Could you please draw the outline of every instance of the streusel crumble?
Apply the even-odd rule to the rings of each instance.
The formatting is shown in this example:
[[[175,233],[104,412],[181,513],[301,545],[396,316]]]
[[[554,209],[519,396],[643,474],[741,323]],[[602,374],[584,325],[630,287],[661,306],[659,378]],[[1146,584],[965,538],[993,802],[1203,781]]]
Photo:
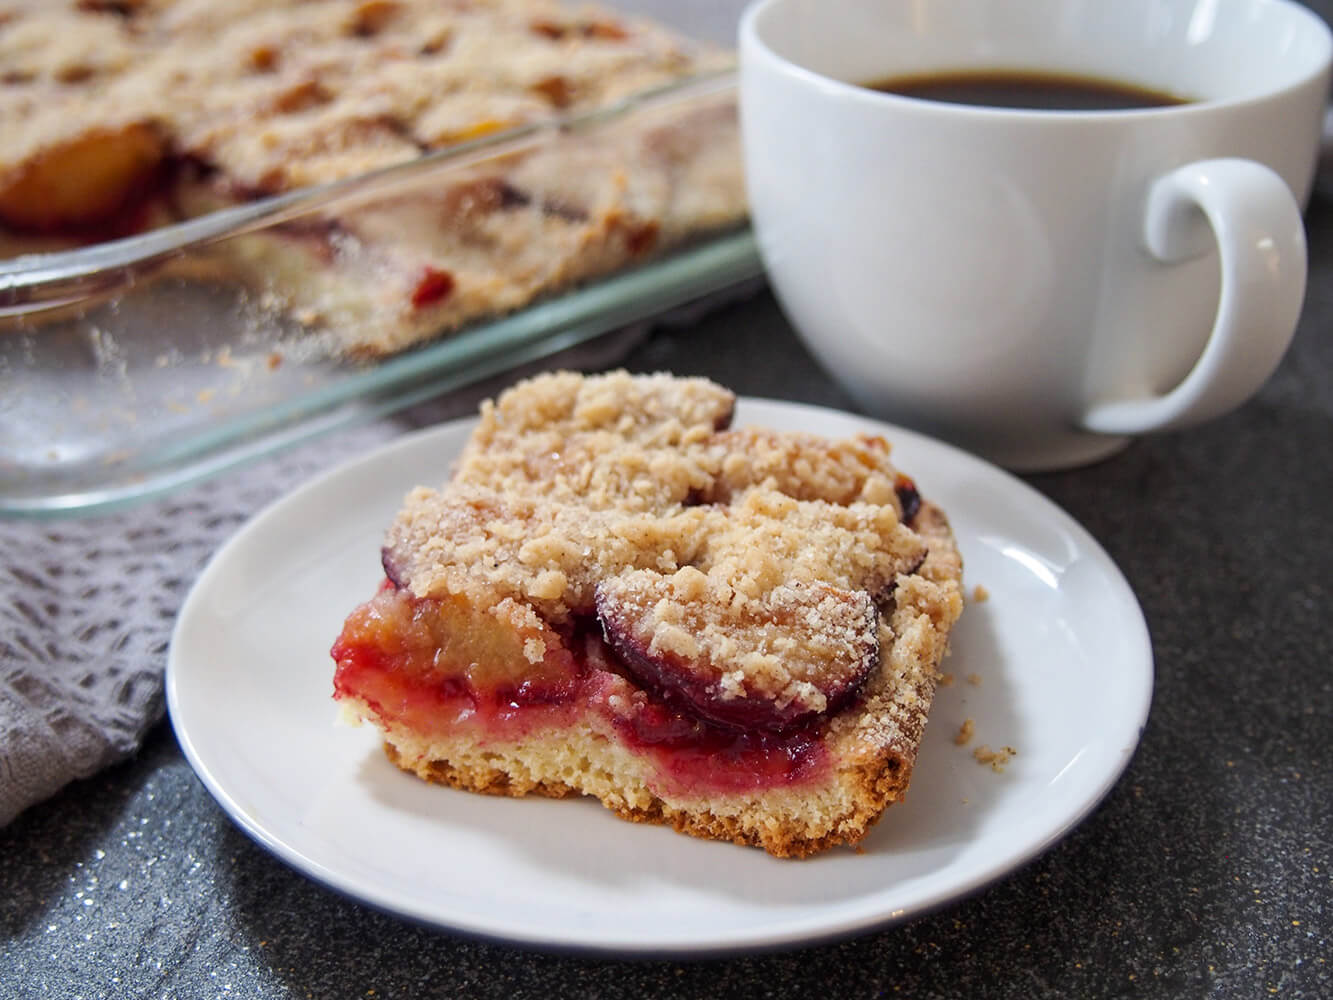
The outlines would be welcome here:
[[[944,514],[890,463],[888,443],[872,435],[834,442],[806,434],[730,427],[733,394],[704,380],[617,373],[588,377],[564,372],[532,378],[487,404],[450,482],[412,491],[387,536],[381,592],[351,614],[335,646],[335,696],[352,714],[381,728],[389,757],[404,770],[463,789],[507,794],[592,795],[626,819],[668,823],[684,833],[761,846],[777,856],[803,856],[836,844],[855,844],[907,787],[951,628],[961,611],[961,562]]]

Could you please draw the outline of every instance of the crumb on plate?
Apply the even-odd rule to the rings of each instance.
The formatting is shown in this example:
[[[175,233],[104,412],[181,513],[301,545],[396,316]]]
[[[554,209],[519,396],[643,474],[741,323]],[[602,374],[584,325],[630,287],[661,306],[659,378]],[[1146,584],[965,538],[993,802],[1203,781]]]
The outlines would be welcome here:
[[[989,765],[993,771],[998,773],[1003,771],[1005,767],[1018,752],[1012,747],[1006,746],[994,751],[988,745],[982,745],[973,752],[974,759],[980,764]]]

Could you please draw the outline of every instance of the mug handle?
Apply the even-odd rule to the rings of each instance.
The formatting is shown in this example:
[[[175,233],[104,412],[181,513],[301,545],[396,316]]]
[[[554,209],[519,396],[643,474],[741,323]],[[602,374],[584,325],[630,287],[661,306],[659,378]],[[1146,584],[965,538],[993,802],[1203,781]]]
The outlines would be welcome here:
[[[1096,432],[1123,435],[1180,428],[1205,421],[1236,408],[1258,390],[1276,368],[1292,339],[1302,307],[1307,275],[1306,243],[1300,210],[1286,183],[1270,168],[1250,160],[1227,158],[1196,161],[1155,180],[1147,198],[1144,236],[1149,251],[1167,264],[1192,258],[1208,250],[1207,230],[1198,224],[1200,210],[1212,230],[1221,263],[1220,297],[1214,326],[1196,364],[1176,387],[1158,397],[1106,402],[1092,406],[1083,417],[1083,427]]]

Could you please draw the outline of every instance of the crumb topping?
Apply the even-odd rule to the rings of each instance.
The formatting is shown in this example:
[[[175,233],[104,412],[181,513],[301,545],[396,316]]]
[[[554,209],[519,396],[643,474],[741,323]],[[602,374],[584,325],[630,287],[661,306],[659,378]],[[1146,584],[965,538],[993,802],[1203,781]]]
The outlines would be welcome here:
[[[820,499],[835,504],[865,503],[893,506],[901,516],[902,511],[894,486],[896,474],[888,463],[889,443],[880,436],[860,435],[846,440],[830,441],[797,432],[780,433],[760,428],[740,428],[715,436],[713,446],[721,453],[714,493],[716,500],[725,501],[765,482],[780,493],[798,500]]]
[[[663,375],[632,377],[622,372],[587,380],[575,373],[549,374],[482,406],[479,423],[460,460],[455,482],[481,485],[506,495],[524,495],[538,490],[549,499],[599,511],[670,511],[709,491],[713,480],[706,446],[718,428],[730,423],[735,401],[734,394],[703,379],[675,379]]]
[[[560,626],[594,614],[621,655],[705,707],[763,701],[778,722],[831,709],[876,671],[887,679],[867,685],[870,697],[900,698],[937,659],[959,609],[957,554],[943,533],[934,560],[928,534],[902,523],[887,442],[871,436],[832,442],[806,434],[726,429],[734,407],[733,394],[704,380],[614,373],[594,376],[560,373],[537,376],[487,404],[451,481],[439,489],[414,489],[388,535],[384,561],[389,577],[421,598],[458,594],[481,603],[509,597],[530,604],[544,620]]]
[[[637,654],[692,676],[696,707],[707,712],[712,705],[756,698],[770,701],[783,722],[800,715],[827,711],[831,695],[840,695],[854,688],[878,663],[878,613],[868,593],[819,584],[781,583],[755,598],[733,588],[721,574],[706,574],[691,566],[669,576],[650,570],[629,571],[604,582],[597,587],[598,615],[628,662]]]

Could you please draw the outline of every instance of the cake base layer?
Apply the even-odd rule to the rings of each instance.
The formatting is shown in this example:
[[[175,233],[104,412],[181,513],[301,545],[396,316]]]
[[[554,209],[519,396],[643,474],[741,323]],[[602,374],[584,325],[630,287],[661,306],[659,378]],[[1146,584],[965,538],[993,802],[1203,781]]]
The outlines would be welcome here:
[[[859,844],[887,807],[902,797],[906,790],[907,772],[895,758],[865,762],[814,786],[772,788],[741,794],[689,797],[654,792],[651,766],[627,747],[587,726],[531,735],[520,742],[453,740],[424,741],[397,726],[383,724],[385,756],[396,766],[429,782],[475,793],[513,797],[536,795],[552,798],[590,796],[624,820],[669,826],[681,834],[761,848],[777,857],[805,857],[834,846]],[[346,708],[373,720],[376,714],[364,703],[350,698]]]

